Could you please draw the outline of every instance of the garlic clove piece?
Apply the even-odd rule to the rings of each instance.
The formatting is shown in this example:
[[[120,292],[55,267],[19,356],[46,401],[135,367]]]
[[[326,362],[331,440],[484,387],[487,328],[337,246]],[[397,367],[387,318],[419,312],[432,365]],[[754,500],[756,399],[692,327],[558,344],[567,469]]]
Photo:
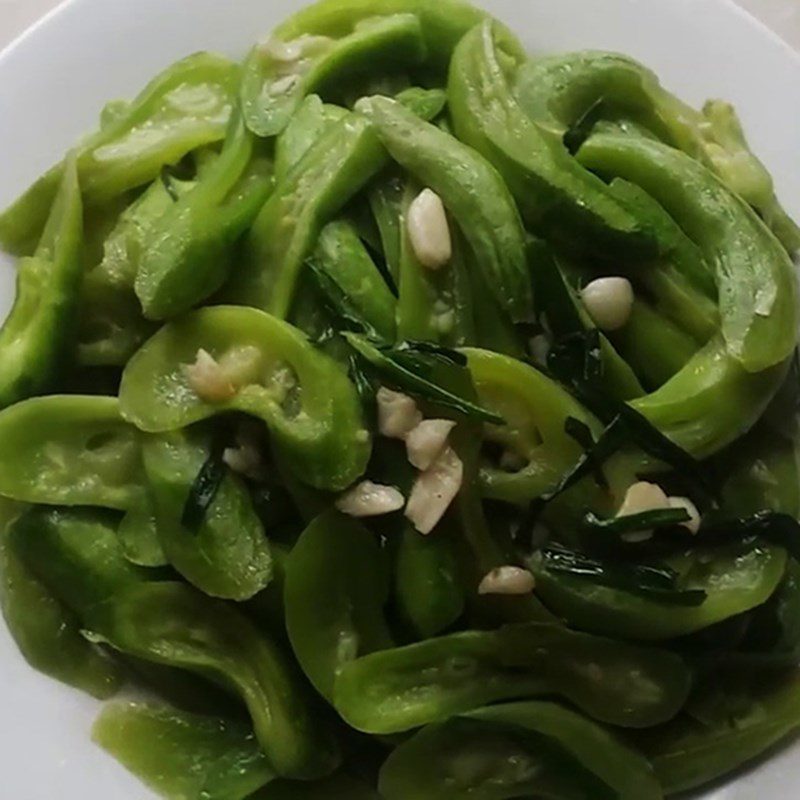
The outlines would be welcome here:
[[[421,534],[430,534],[442,518],[459,491],[463,482],[464,464],[451,447],[447,446],[428,470],[420,474],[413,486],[406,508],[405,515]]]
[[[444,419],[428,419],[422,421],[406,435],[406,443],[408,459],[413,466],[423,471],[431,467],[446,445],[449,434],[456,425],[455,421]]]
[[[632,312],[634,300],[634,294],[632,286],[629,280],[623,277],[603,277],[595,280],[586,285],[581,292],[581,298],[588,313],[597,327],[604,331],[615,331],[624,327],[627,323]]]
[[[343,513],[353,517],[362,518],[386,515],[402,509],[405,504],[405,499],[396,487],[378,484],[365,479],[338,498],[335,504],[336,508]]]
[[[531,572],[516,566],[508,565],[495,568],[485,575],[479,584],[478,591],[479,595],[521,595],[530,594],[535,588],[535,579]]]

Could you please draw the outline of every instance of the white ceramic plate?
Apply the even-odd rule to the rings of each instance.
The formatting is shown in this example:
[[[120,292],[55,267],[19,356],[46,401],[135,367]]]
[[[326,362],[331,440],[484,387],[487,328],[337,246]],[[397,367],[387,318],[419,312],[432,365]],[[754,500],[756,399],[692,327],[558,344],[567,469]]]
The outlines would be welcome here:
[[[4,206],[67,150],[76,138],[93,128],[102,104],[111,98],[132,96],[154,74],[177,58],[204,48],[240,57],[261,33],[303,4],[300,0],[70,0],[0,55],[0,208]],[[774,172],[782,200],[800,217],[800,56],[728,0],[483,0],[483,5],[509,24],[535,53],[592,47],[625,51],[654,68],[669,87],[694,104],[710,96],[726,97],[737,104],[755,149]],[[5,800],[143,800],[149,793],[89,741],[89,728],[97,708],[96,703],[35,673],[24,662],[0,623],[0,799]],[[800,744],[729,785],[707,793],[707,800],[787,799],[800,796]],[[13,290],[13,272],[0,263],[0,313],[9,309]]]

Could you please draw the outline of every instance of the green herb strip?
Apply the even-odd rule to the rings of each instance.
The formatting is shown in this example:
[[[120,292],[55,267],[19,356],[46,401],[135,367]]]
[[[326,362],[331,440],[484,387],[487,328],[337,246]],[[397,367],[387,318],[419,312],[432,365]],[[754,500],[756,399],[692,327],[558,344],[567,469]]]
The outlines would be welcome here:
[[[227,469],[223,459],[224,447],[220,444],[215,444],[193,483],[182,512],[181,524],[193,533],[198,532],[226,474]]]
[[[451,391],[433,381],[432,372],[437,365],[465,371],[462,355],[444,348],[434,347],[426,343],[405,342],[393,347],[379,341],[366,341],[361,337],[345,332],[345,339],[373,369],[390,384],[405,392],[444,407],[449,408],[475,420],[504,426],[505,421],[502,417]]]
[[[546,570],[569,575],[578,578],[592,581],[604,586],[641,595],[666,604],[695,607],[701,605],[707,598],[707,593],[703,590],[685,590],[678,587],[679,574],[666,565],[649,565],[620,562],[601,561],[557,545],[553,545],[541,551],[542,565]]]
[[[690,516],[684,508],[664,508],[606,519],[598,518],[592,511],[586,514],[583,521],[584,527],[588,529],[618,535],[635,532],[677,526],[690,520]]]
[[[589,455],[595,480],[600,487],[607,490],[609,485],[603,470],[603,465],[591,456],[595,443],[590,427],[583,422],[573,417],[568,417],[565,422],[564,431],[582,447],[585,453]]]

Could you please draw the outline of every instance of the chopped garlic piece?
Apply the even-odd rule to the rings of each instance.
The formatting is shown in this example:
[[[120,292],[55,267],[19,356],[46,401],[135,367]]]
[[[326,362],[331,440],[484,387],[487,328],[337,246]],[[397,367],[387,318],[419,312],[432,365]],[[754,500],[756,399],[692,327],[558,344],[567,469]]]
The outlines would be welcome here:
[[[414,399],[404,394],[380,386],[377,393],[378,427],[380,434],[389,438],[404,439],[422,420],[422,416]]]
[[[412,489],[406,508],[405,515],[420,533],[429,534],[437,525],[458,493],[462,485],[464,464],[452,448],[447,446],[429,469],[419,475]]]
[[[640,481],[630,486],[627,491],[623,502],[617,513],[618,517],[634,515],[656,510],[670,508],[670,499],[659,485],[644,481]],[[620,535],[621,539],[628,543],[635,544],[650,540],[653,536],[653,531],[645,529],[640,531],[632,531]]]
[[[306,34],[292,40],[284,41],[272,36],[261,43],[258,47],[260,53],[276,62],[290,65],[317,52],[322,52],[331,45],[333,40],[329,37]]]
[[[406,443],[408,459],[413,466],[422,471],[427,470],[434,462],[441,453],[445,446],[450,433],[456,425],[455,421],[444,419],[430,419],[422,421],[406,435]]]
[[[222,355],[219,364],[227,379],[238,389],[246,385],[257,382],[261,376],[262,365],[263,361],[261,352],[253,345],[232,348]]]
[[[210,403],[221,403],[231,399],[245,385],[256,382],[260,376],[262,357],[260,351],[255,346],[243,346],[230,349],[218,361],[205,350],[201,348],[197,351],[195,363],[182,366],[190,386],[200,399]]]
[[[482,595],[494,594],[507,595],[523,595],[531,593],[535,588],[535,579],[531,572],[516,566],[509,565],[496,568],[485,575],[479,584],[478,593]]]
[[[630,486],[627,491],[623,502],[617,513],[617,517],[627,516],[670,507],[669,500],[662,488],[657,484],[641,481]]]
[[[678,497],[672,496],[668,498],[668,503],[671,508],[681,508],[686,510],[691,518],[686,521],[679,524],[688,529],[693,535],[699,532],[701,521],[700,513],[694,503],[688,497]]]
[[[257,481],[263,474],[263,465],[260,454],[256,448],[252,446],[240,446],[227,448],[223,452],[223,461],[232,471]]]
[[[394,487],[379,484],[366,480],[355,486],[337,500],[335,505],[341,512],[354,517],[368,517],[384,515],[400,510],[405,504],[405,500],[402,494]]]
[[[302,50],[298,42],[292,41],[287,42],[271,36],[257,46],[260,53],[276,62],[290,63],[299,59],[301,55]]]
[[[267,386],[276,401],[283,403],[290,394],[298,385],[298,379],[296,374],[291,367],[287,365],[283,365],[274,369],[269,377]]]
[[[407,215],[407,231],[414,254],[422,266],[431,269],[439,269],[449,263],[452,257],[452,241],[444,206],[440,197],[430,189],[424,189],[410,204]]]
[[[631,283],[625,277],[604,277],[593,281],[583,288],[581,295],[584,306],[597,327],[604,331],[615,331],[624,327],[629,320],[633,307],[634,295]]]
[[[266,479],[267,475],[266,467],[259,444],[264,441],[264,432],[262,426],[254,420],[247,420],[240,423],[236,433],[236,440],[237,446],[226,448],[223,452],[223,462],[233,471],[255,481],[262,481]]]
[[[201,400],[210,403],[223,403],[236,395],[236,389],[219,364],[207,351],[201,348],[197,351],[195,363],[182,365],[191,388]]]

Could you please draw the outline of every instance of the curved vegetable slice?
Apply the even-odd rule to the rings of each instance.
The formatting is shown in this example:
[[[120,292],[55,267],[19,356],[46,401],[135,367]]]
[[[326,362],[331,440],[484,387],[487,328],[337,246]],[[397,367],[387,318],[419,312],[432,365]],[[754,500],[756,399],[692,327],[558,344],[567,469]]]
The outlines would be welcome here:
[[[661,800],[663,794],[649,764],[639,755],[624,746],[603,728],[575,713],[553,703],[527,702],[487,707],[426,728],[399,746],[390,756],[381,770],[379,784],[382,795],[389,800],[443,800],[473,797],[477,800],[497,800],[531,795],[564,798],[617,798],[621,800]]]
[[[165,177],[157,180],[120,214],[116,224],[104,241],[102,257],[85,272],[82,289],[78,357],[80,363],[88,365],[124,365],[137,349],[153,332],[153,325],[144,319],[141,306],[134,292],[134,284],[142,256],[155,228],[182,195],[193,187],[194,183]]]
[[[428,726],[398,747],[390,756],[381,771],[379,786],[382,796],[390,800],[460,800],[467,797],[477,800],[504,800],[523,797],[546,797],[561,800],[579,800],[590,797],[594,800],[611,800],[618,795],[567,751],[559,742],[516,725],[456,717],[445,722]]]
[[[383,613],[389,594],[389,578],[385,557],[372,534],[358,522],[331,510],[317,518],[302,534],[286,562],[284,598],[287,630],[296,656],[307,676],[322,695],[332,700],[335,679],[342,666],[362,655],[392,646],[392,639]]]
[[[400,278],[400,266],[401,250],[404,234],[402,226],[402,214],[406,182],[403,172],[396,170],[388,170],[368,187],[368,203],[378,229],[383,257],[388,271],[396,286]]]
[[[325,106],[321,120],[308,120],[309,129],[305,131],[301,120],[295,130],[287,129],[282,138],[291,133],[298,141],[285,141],[283,176],[253,225],[246,242],[244,262],[235,274],[226,293],[233,301],[262,308],[282,318],[287,318],[291,310],[303,261],[311,252],[322,226],[337,214],[347,202],[389,163],[388,155],[380,143],[371,125],[359,115],[346,112],[341,116]],[[439,110],[438,92],[411,89],[398,95],[398,102],[407,104],[411,114],[424,115]]]
[[[169,562],[191,583],[208,595],[240,601],[249,599],[267,586],[272,577],[272,558],[262,525],[254,509],[249,491],[240,479],[228,471],[224,476],[196,531],[187,526],[181,518],[197,477],[210,455],[210,437],[195,433],[178,433],[148,438],[143,447],[143,458],[151,496],[154,501],[158,539]]]
[[[761,544],[744,554],[739,546],[716,548],[697,548],[680,555],[665,559],[665,564],[679,573],[678,585],[681,591],[701,590],[707,593],[707,599],[699,606],[679,606],[596,583],[590,578],[584,578],[549,571],[534,557],[531,566],[537,579],[537,592],[545,603],[557,614],[565,616],[576,627],[596,633],[643,641],[670,639],[695,632],[759,606],[768,600],[780,585],[786,570],[787,556],[783,549],[765,544]]]
[[[230,271],[233,247],[261,210],[272,186],[270,162],[255,152],[255,140],[237,114],[232,119],[227,140],[220,155],[187,192],[171,205],[156,223],[148,236],[135,279],[135,289],[146,317],[150,319],[166,319],[182,313],[207,298],[223,285]]]
[[[751,150],[736,111],[730,103],[720,100],[709,100],[702,109],[704,126],[710,133],[713,143],[707,145],[706,153],[712,169],[733,191],[749,203],[790,253],[795,253],[800,246],[800,228],[781,205],[776,195],[774,182],[769,172]]]
[[[613,177],[621,177],[640,186],[662,204],[689,236],[698,243],[716,274],[723,334],[729,350],[748,372],[757,372],[785,361],[795,347],[800,316],[794,267],[788,255],[764,224],[741,198],[731,193],[718,178],[688,156],[661,143],[639,137],[599,134],[590,138],[579,150],[578,159],[587,167]]]
[[[800,728],[800,679],[794,670],[789,674],[748,676],[744,689],[732,696],[723,716],[702,723],[684,714],[673,722],[640,741],[667,794],[681,793],[710,783],[752,761]]]
[[[300,105],[284,130],[276,140],[275,147],[275,182],[280,184],[319,138],[326,132],[328,128],[348,115],[348,111],[340,106],[324,103],[318,95],[308,95]]]
[[[688,364],[699,349],[696,340],[668,319],[646,300],[635,298],[627,324],[609,337],[627,364],[631,366],[644,385],[650,388],[660,387],[677,374]]]
[[[589,116],[621,115],[633,119],[667,143],[680,149],[712,169],[734,193],[739,195],[754,207],[790,251],[800,246],[800,232],[777,201],[772,179],[765,167],[749,149],[734,109],[723,101],[710,101],[700,113],[664,89],[653,72],[631,58],[618,53],[601,51],[579,51],[530,60],[520,68],[515,78],[515,95],[526,112],[536,123],[560,137]]]
[[[721,337],[717,336],[697,352],[681,371],[654,392],[631,402],[632,407],[642,414],[657,428],[685,450],[697,458],[704,458],[722,449],[747,432],[761,416],[780,387],[789,368],[789,360],[760,373],[747,372],[730,352]],[[735,398],[735,402],[720,402],[720,397]]]
[[[527,223],[573,246],[582,247],[607,258],[615,252],[636,253],[654,249],[635,215],[613,197],[604,184],[572,158],[561,141],[533,123],[520,107],[512,95],[501,59],[512,60],[509,54],[498,50],[491,20],[487,20],[465,36],[455,51],[449,75],[448,94],[451,112],[458,137],[484,155],[500,172],[516,200]]]
[[[130,509],[143,500],[144,477],[141,462],[139,432],[121,418],[119,403],[116,398],[94,396],[54,395],[21,402],[0,413],[0,438],[5,445],[0,456],[0,495],[29,503],[75,506],[97,506],[122,510]]]
[[[514,80],[515,95],[527,114],[539,125],[561,137],[584,118],[600,100],[608,104],[602,110],[610,114],[621,111],[636,118],[639,123],[683,149],[698,132],[694,127],[698,113],[662,89],[655,74],[632,58],[615,52],[585,50],[531,59],[521,66]]]
[[[275,189],[258,216],[246,240],[244,260],[234,275],[226,294],[232,300],[264,309],[284,319],[289,314],[303,260],[312,250],[319,231],[386,163],[386,153],[368,122],[354,114],[349,114],[332,126],[309,148],[296,166]]]
[[[484,465],[481,471],[481,483],[484,497],[514,503],[527,502],[551,490],[581,455],[581,446],[564,431],[567,420],[573,418],[585,423],[597,434],[602,430],[600,423],[559,385],[533,367],[510,357],[488,351],[468,348],[463,351],[468,359],[468,365],[481,404],[506,420],[507,425],[487,427],[486,438],[518,458],[524,464],[520,470],[511,472],[492,465]]]
[[[336,283],[362,315],[364,319],[382,338],[392,342],[395,338],[396,330],[395,318],[397,302],[352,224],[343,220],[328,223],[321,231],[312,258],[313,265]]]
[[[360,74],[371,73],[378,69],[408,68],[422,63],[427,55],[420,19],[413,14],[394,14],[389,16],[367,17],[356,21],[351,32],[338,39],[322,36],[302,35],[291,41],[271,37],[252,50],[245,63],[241,92],[242,106],[249,129],[261,137],[275,136],[283,130],[306,95]]]
[[[120,591],[150,579],[152,573],[133,565],[125,559],[117,537],[115,520],[107,512],[42,508],[31,509],[13,523],[9,534],[11,545],[27,566],[60,601],[77,615],[85,627],[100,606]]]
[[[658,800],[663,794],[650,765],[636,752],[626,747],[607,730],[575,712],[553,703],[530,702],[487,707],[470,712],[464,717],[484,721],[494,721],[521,726],[557,740],[585,766],[612,788],[620,800]]]
[[[419,182],[435,191],[460,227],[475,256],[475,263],[500,304],[516,322],[531,319],[533,298],[525,247],[525,234],[514,202],[502,178],[488,161],[454,137],[423,121],[396,101],[383,97],[376,96],[360,100],[356,108],[374,123],[381,140],[393,158],[411,173]]]
[[[691,683],[691,674],[680,658],[665,651],[644,648],[574,632],[551,624],[527,623],[485,632],[462,632],[397,649],[381,651],[344,665],[336,681],[334,699],[337,710],[352,727],[375,734],[402,732],[491,702],[513,698],[555,694],[566,698],[597,720],[626,727],[649,727],[673,718],[685,702]]]
[[[77,168],[84,199],[88,205],[100,204],[155,179],[164,165],[176,163],[186,154],[197,148],[223,139],[231,111],[234,91],[239,78],[239,66],[222,57],[207,53],[197,53],[172,65],[154,79],[130,105],[99,131],[77,147]],[[20,255],[30,252],[43,229],[48,209],[56,193],[64,168],[63,163],[53,168],[29,188],[13,205],[0,215],[0,241],[5,249]]]
[[[719,327],[719,314],[716,303],[717,293],[715,278],[700,249],[682,230],[660,204],[638,186],[618,178],[611,181],[610,190],[615,197],[635,208],[637,216],[659,244],[659,257],[654,263],[629,269],[627,274],[633,282],[643,286],[654,306],[702,344],[714,335]]]
[[[462,582],[453,539],[440,529],[435,536],[423,536],[409,525],[404,528],[395,561],[395,602],[402,617],[420,639],[429,638],[439,634],[458,620],[465,608],[465,588]]]
[[[337,364],[316,350],[297,329],[267,314],[252,308],[219,306],[202,309],[165,326],[130,361],[121,381],[120,400],[123,415],[143,431],[160,432],[175,430],[225,411],[242,411],[266,421],[276,446],[298,477],[319,488],[344,489],[363,473],[371,451],[370,440],[365,431],[357,392]],[[226,356],[245,356],[248,363],[237,392],[229,399],[218,403],[205,402],[192,389],[185,367],[194,363],[199,349],[209,352],[218,362]]]
[[[93,631],[98,639],[127,654],[165,665],[182,668],[219,681],[236,691],[247,704],[259,742],[276,772],[284,776],[310,779],[328,774],[337,765],[337,758],[323,726],[313,720],[310,705],[278,649],[243,616],[232,607],[206,597],[185,585],[176,583],[143,584],[118,592],[93,621]]]
[[[324,0],[314,3],[300,10],[279,26],[274,33],[275,37],[284,42],[306,35],[341,37],[350,32],[359,21],[380,14],[414,14],[419,18],[427,47],[429,61],[433,67],[444,70],[448,67],[453,50],[463,35],[487,16],[485,12],[462,0],[443,0],[434,4],[425,0]]]
[[[38,580],[13,548],[9,540],[10,518],[16,511],[4,500],[0,508],[4,518],[0,535],[0,608],[11,635],[26,661],[35,669],[55,679],[102,699],[112,696],[119,688],[123,681],[121,672],[116,664],[97,650],[81,633],[81,624],[77,617],[57,600],[49,590]]]
[[[248,726],[236,721],[191,714],[167,707],[132,703],[115,703],[104,708],[93,727],[93,740],[161,796],[175,800],[198,798],[205,800],[244,800],[274,777],[268,761]]]
[[[118,529],[119,541],[126,558],[134,564],[147,567],[159,567],[168,565],[169,561],[159,540],[155,516],[155,511],[150,497],[128,511],[120,522]]]
[[[0,331],[0,409],[50,388],[69,354],[70,334],[75,324],[82,268],[81,258],[83,211],[75,157],[71,156],[64,165],[63,176],[42,236],[34,255],[21,261],[18,270],[14,304]]]

